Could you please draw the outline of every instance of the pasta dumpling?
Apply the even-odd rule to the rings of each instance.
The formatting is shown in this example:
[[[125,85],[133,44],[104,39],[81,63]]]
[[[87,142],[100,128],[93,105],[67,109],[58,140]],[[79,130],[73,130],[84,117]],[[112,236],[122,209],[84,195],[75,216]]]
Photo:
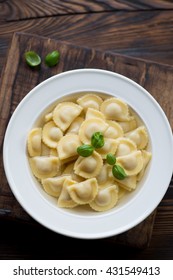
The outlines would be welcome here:
[[[118,201],[118,189],[117,185],[113,185],[102,189],[99,189],[97,194],[94,200],[89,203],[90,207],[95,210],[98,211],[105,211],[110,209],[114,207]]]
[[[78,105],[73,102],[61,102],[63,103],[59,103],[55,108],[53,112],[53,120],[58,127],[60,127],[61,130],[64,131],[68,128],[76,117],[79,116],[82,110],[82,107]]]
[[[81,117],[77,117],[71,124],[67,131],[67,133],[71,133],[78,134],[79,130],[80,127],[84,120],[85,119]]]
[[[82,142],[86,144],[90,143],[91,142],[91,138],[94,133],[100,131],[98,132],[104,133],[107,128],[108,128],[108,124],[104,121],[102,119],[96,118],[92,118],[85,120],[82,124],[79,130],[79,137]]]
[[[49,147],[52,148],[56,148],[57,146],[58,141],[63,137],[63,133],[60,128],[57,127],[53,121],[51,121],[47,122],[43,127],[42,134],[42,139],[45,144]]]
[[[118,122],[118,123],[121,127],[122,128],[124,133],[128,132],[137,128],[137,122],[134,117],[131,116],[128,121],[126,121]]]
[[[29,133],[28,135],[27,142],[29,156],[33,157],[36,156],[40,156],[41,154],[41,141],[42,129],[40,128],[33,128]]]
[[[71,176],[66,176],[68,175],[64,176],[52,177],[50,178],[42,179],[41,182],[45,191],[50,195],[54,197],[57,197],[58,198],[61,192],[65,179],[69,179],[72,177]]]
[[[129,120],[129,112],[127,104],[121,100],[117,98],[108,98],[110,99],[106,99],[102,104],[100,109],[103,114],[105,115],[106,119],[111,120],[120,121],[124,121]]]
[[[121,184],[118,184],[118,200],[120,200],[126,195],[128,191],[124,188],[119,185]]]
[[[98,154],[95,150],[92,155],[88,157],[85,158],[80,156],[76,161],[74,165],[74,170],[75,174],[76,174],[84,178],[89,178],[96,177],[99,173],[103,164],[103,162],[102,158],[99,153]]]
[[[119,186],[120,186],[125,189],[129,191],[131,191],[135,189],[136,189],[137,183],[137,176],[135,175],[131,176],[128,176],[124,179],[123,180],[119,180],[115,178],[116,182],[118,182]]]
[[[117,157],[126,155],[131,153],[132,152],[137,150],[136,144],[132,141],[129,139],[122,137],[123,138],[119,138],[117,141],[118,145],[117,149],[116,154]]]
[[[89,93],[91,94],[86,94],[81,97],[77,99],[77,103],[82,107],[83,107],[85,111],[89,108],[92,108],[98,110],[100,109],[100,105],[101,105],[103,101],[102,98],[101,98],[95,94]]]
[[[137,176],[137,181],[140,181],[142,178],[144,174],[146,168],[148,164],[151,159],[152,155],[151,153],[145,150],[140,151],[142,152],[143,166],[142,170],[141,170]]]
[[[50,156],[57,156],[58,158],[58,153],[57,149],[53,148],[51,148],[50,151]]]
[[[138,149],[143,149],[147,146],[148,142],[148,136],[146,128],[143,126],[141,126],[132,131],[125,134],[126,137],[129,138],[136,144]]]
[[[140,118],[131,107],[127,105],[124,101],[118,98],[92,92],[76,93],[72,97],[65,96],[64,101],[50,106],[40,117],[37,121],[37,127],[33,128],[28,134],[27,143],[28,159],[31,171],[45,192],[56,199],[59,207],[71,208],[81,205],[77,210],[81,209],[83,204],[86,211],[106,211],[112,208],[126,195],[131,198],[130,192],[136,189],[145,172],[147,166],[151,158],[151,154],[148,150],[149,135],[145,126]],[[120,206],[127,201],[123,199],[120,203]]]
[[[52,157],[46,156],[37,156],[35,157],[29,158],[29,161],[31,169],[33,173],[37,178],[42,179],[50,177],[56,176],[60,168],[60,161],[58,157],[50,156]]]
[[[41,156],[49,156],[51,152],[51,148],[50,148],[42,142],[41,145]]]
[[[100,189],[101,188],[102,188],[109,185],[112,185],[114,181],[114,179],[112,175],[112,166],[109,166],[111,165],[105,163],[102,167],[99,174],[98,174],[96,178]]]
[[[103,114],[99,111],[95,109],[91,108],[88,108],[87,112],[86,113],[86,118],[85,116],[86,119],[95,118],[99,118],[103,120],[105,120],[105,118],[104,114]]]
[[[68,191],[70,196],[76,203],[80,205],[89,203],[94,199],[97,194],[98,190],[98,186],[97,181],[95,178],[91,178],[91,179],[86,180],[80,183],[70,185],[69,187],[68,185]]]
[[[63,172],[64,176],[66,173],[66,175],[70,175],[72,179],[73,180],[77,182],[80,182],[84,180],[84,178],[74,173],[74,162],[73,162],[69,164],[68,164],[64,170]]]
[[[44,121],[47,122],[52,120],[53,116],[53,112],[49,112],[51,113],[47,113],[44,117]]]
[[[123,136],[123,131],[120,125],[115,121],[106,121],[106,122],[109,126],[104,133],[104,135],[106,138],[110,138],[115,139]]]
[[[138,174],[142,169],[143,165],[143,162],[142,155],[141,151],[135,151],[127,155],[119,157],[117,157],[117,164],[118,164],[124,169],[127,176],[130,176]]]
[[[78,204],[73,200],[72,199],[70,195],[69,194],[68,187],[73,185],[77,183],[75,181],[70,179],[71,178],[66,178],[63,184],[62,190],[58,199],[58,202],[57,203],[59,207],[72,208],[76,207]]]
[[[60,160],[62,160],[70,158],[78,155],[77,152],[77,148],[79,145],[80,147],[82,143],[81,142],[78,135],[72,134],[66,134],[66,135],[62,137],[58,143],[57,147],[58,153]]]
[[[103,157],[101,158],[105,159],[108,153],[115,154],[115,153],[117,149],[117,144],[116,140],[107,138],[104,138],[104,146],[101,148],[99,148],[99,154]]]

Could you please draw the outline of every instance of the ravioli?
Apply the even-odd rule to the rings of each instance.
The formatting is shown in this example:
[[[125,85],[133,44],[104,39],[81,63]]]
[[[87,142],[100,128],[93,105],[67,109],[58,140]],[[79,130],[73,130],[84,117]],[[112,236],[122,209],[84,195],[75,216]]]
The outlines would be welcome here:
[[[51,148],[50,151],[49,155],[52,156],[57,156],[58,158],[58,152],[56,148]]]
[[[121,100],[117,98],[108,98],[110,99],[106,99],[102,104],[100,109],[103,114],[105,115],[106,119],[110,120],[121,121],[125,121],[129,120],[129,110],[127,104]]]
[[[58,206],[64,208],[64,207],[67,208],[73,208],[77,206],[78,204],[73,200],[72,199],[69,194],[68,187],[73,185],[77,183],[75,181],[70,179],[71,178],[66,178],[63,184],[63,186],[57,202]]]
[[[104,139],[104,145],[101,149],[100,147],[99,150],[97,150],[102,157],[104,160],[109,152],[110,153],[115,154],[115,153],[117,149],[117,141],[113,139],[105,138]]]
[[[33,157],[34,156],[40,156],[41,154],[41,142],[42,128],[34,128],[29,132],[27,140],[27,145],[29,156]]]
[[[71,133],[78,134],[80,127],[84,120],[85,119],[81,117],[77,117],[71,124],[67,131],[67,133]]]
[[[112,166],[108,165],[110,164],[105,163],[102,167],[99,173],[96,178],[100,189],[101,188],[102,188],[106,186],[112,185],[114,181],[114,179],[112,175]]]
[[[125,134],[126,137],[131,139],[137,146],[138,149],[143,149],[147,146],[148,142],[148,134],[146,128],[143,126],[141,126],[137,128],[136,129]]]
[[[74,173],[74,162],[70,163],[66,166],[66,167],[63,172],[63,175],[70,175],[72,179],[73,180],[77,182],[80,182],[85,180],[84,178]]]
[[[60,160],[62,160],[73,157],[78,155],[77,152],[77,147],[82,145],[82,144],[80,140],[78,135],[72,134],[66,134],[66,135],[62,137],[58,143],[57,148],[58,153]]]
[[[70,196],[76,203],[80,205],[89,203],[94,199],[97,194],[98,190],[98,186],[97,181],[95,178],[90,178],[92,179],[88,179],[80,183],[74,184],[71,185],[67,187],[68,191],[68,192]]]
[[[42,179],[50,177],[56,176],[60,168],[60,162],[58,157],[51,156],[53,157],[45,156],[38,156],[30,158],[29,157],[29,161],[31,169],[33,173],[37,178]]]
[[[86,111],[88,108],[92,108],[98,110],[99,110],[101,105],[103,101],[102,98],[95,94],[89,93],[91,94],[86,94],[81,97],[77,99],[77,103]]]
[[[77,116],[79,116],[82,110],[82,107],[78,105],[73,102],[61,102],[63,103],[59,103],[55,108],[53,112],[53,120],[58,127],[63,131],[65,131],[71,124]]]
[[[98,194],[97,194],[95,199],[89,203],[90,207],[96,211],[104,211],[108,210],[112,208],[117,204],[118,200],[118,189],[117,185],[113,185],[102,189],[99,189]]]
[[[137,185],[137,176],[135,175],[131,176],[128,176],[124,179],[123,180],[119,180],[115,178],[115,181],[118,182],[119,186],[120,186],[125,189],[129,191],[135,190]]]
[[[88,108],[87,112],[86,113],[86,117],[85,118],[86,120],[92,118],[99,118],[103,120],[105,120],[105,118],[104,114],[103,114],[99,111],[95,109],[91,108]]]
[[[122,137],[117,140],[117,145],[116,156],[118,157],[126,155],[131,153],[135,151],[137,151],[137,147],[135,143],[129,139],[125,138],[126,137]]]
[[[42,134],[42,139],[45,144],[49,147],[52,148],[56,148],[57,146],[57,144],[62,137],[63,137],[63,133],[59,127],[57,127],[53,121],[51,121],[47,122],[43,127]]]
[[[82,123],[82,124],[79,130],[79,137],[81,141],[82,142],[86,144],[90,143],[91,142],[91,138],[94,133],[100,131],[98,132],[104,133],[107,128],[108,128],[108,124],[104,121],[102,119],[96,118],[91,118],[86,120]]]
[[[136,175],[142,170],[143,166],[143,162],[142,155],[141,151],[136,151],[124,156],[117,157],[117,164],[118,164],[124,169],[126,174],[129,176]]]
[[[103,164],[103,162],[102,158],[99,153],[98,154],[95,150],[92,155],[88,157],[82,157],[80,156],[76,161],[74,165],[74,170],[75,174],[76,174],[82,177],[87,179],[89,178],[96,177],[99,173]]]
[[[121,127],[122,128],[124,133],[128,132],[137,128],[137,122],[135,118],[134,117],[130,117],[128,121],[126,121],[118,122],[118,123]]]
[[[62,190],[63,184],[66,179],[71,179],[71,176],[57,176],[59,177],[54,177],[43,179],[42,178],[41,182],[45,191],[50,195],[57,198],[59,197]]]
[[[148,164],[151,159],[152,155],[151,153],[145,150],[140,151],[142,152],[143,166],[142,170],[141,170],[137,176],[137,181],[140,181],[142,178],[145,172],[145,170]]]
[[[51,148],[50,148],[42,142],[41,145],[41,156],[49,156],[51,153]],[[57,154],[56,155],[57,157]]]
[[[44,191],[51,196],[57,201],[57,207],[66,208],[72,208],[81,206],[75,210],[79,211],[83,208],[88,211],[96,211],[101,212],[110,210],[120,203],[121,204],[123,197],[128,196],[128,192],[132,192],[138,187],[138,183],[146,174],[146,168],[153,154],[149,151],[149,135],[145,126],[133,110],[121,99],[114,97],[105,97],[101,98],[99,94],[91,92],[83,93],[78,99],[75,94],[72,98],[66,97],[64,101],[51,106],[49,111],[42,115],[37,122],[37,126],[29,131],[27,139],[27,155],[31,171]],[[114,169],[115,164],[120,166],[124,170],[126,177],[120,180],[115,177],[122,178],[115,173],[121,172],[120,168]],[[101,134],[102,139],[99,138]]]
[[[44,117],[44,121],[47,122],[52,120],[53,116],[53,112],[49,112],[51,113],[47,113]]]
[[[120,184],[118,184],[118,201],[122,200],[122,199],[128,192],[125,188],[120,186]]]
[[[108,127],[104,133],[104,135],[106,138],[110,138],[115,139],[123,136],[123,130],[119,124],[115,121],[110,121],[112,120],[108,121],[108,119],[106,122],[109,126]]]

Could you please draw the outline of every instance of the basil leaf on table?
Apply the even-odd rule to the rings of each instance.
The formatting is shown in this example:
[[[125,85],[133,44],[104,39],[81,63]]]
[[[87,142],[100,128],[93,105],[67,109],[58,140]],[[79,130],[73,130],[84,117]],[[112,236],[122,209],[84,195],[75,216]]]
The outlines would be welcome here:
[[[40,57],[36,52],[32,51],[27,51],[29,52],[25,52],[25,59],[27,64],[32,67],[35,67],[41,64],[41,59]]]
[[[60,58],[60,54],[59,51],[55,51],[57,50],[53,51],[47,54],[45,58],[45,62],[47,66],[52,67],[56,65],[57,64],[58,64]]]

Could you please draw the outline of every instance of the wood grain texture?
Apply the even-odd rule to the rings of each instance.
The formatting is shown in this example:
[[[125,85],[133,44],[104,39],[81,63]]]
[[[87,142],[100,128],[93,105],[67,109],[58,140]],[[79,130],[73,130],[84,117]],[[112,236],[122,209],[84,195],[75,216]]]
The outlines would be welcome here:
[[[173,19],[172,12],[168,11],[163,12],[157,11],[139,12],[116,12],[93,14],[74,15],[27,20],[13,22],[3,23],[0,24],[0,72],[5,62],[5,58],[7,54],[7,50],[14,32],[18,31],[31,33],[37,35],[43,35],[53,39],[64,40],[77,45],[85,47],[91,47],[105,51],[109,50],[114,52],[131,56],[150,60],[171,65],[173,65]]]
[[[23,31],[46,36],[56,39],[65,40],[71,43],[87,47],[93,47],[105,51],[109,50],[115,52],[141,58],[152,60],[156,62],[173,65],[173,31],[172,8],[173,2],[169,0],[140,0],[136,1],[126,0],[117,1],[107,0],[86,1],[59,0],[45,1],[21,0],[0,0],[0,73],[4,64],[7,53],[7,49],[10,44],[13,32],[19,31]],[[113,247],[112,243],[107,240],[97,241],[84,241],[67,238],[56,234],[33,222],[33,226],[31,226],[30,219],[27,215],[25,221],[29,221],[29,225],[10,221],[7,221],[8,217],[15,216],[15,211],[21,217],[23,210],[17,204],[9,209],[4,209],[5,204],[1,204],[0,215],[4,217],[0,222],[1,233],[0,244],[0,259],[67,259],[67,253],[58,245],[64,243],[68,249],[68,259],[166,259],[173,259],[173,182],[171,182],[168,190],[164,198],[158,206],[150,246],[144,250],[138,250],[131,247],[130,250],[125,246],[119,246],[115,240]],[[3,201],[7,201],[9,205],[12,205],[14,198],[7,188],[4,187],[7,183],[3,176],[0,180],[0,189],[3,188],[4,196]],[[164,66],[160,74],[165,72],[169,76],[172,70]],[[0,170],[2,170],[2,155],[1,153]],[[164,95],[164,80],[163,82],[162,91]],[[91,247],[96,248],[91,253]],[[13,104],[13,100],[8,101]],[[42,5],[38,5],[41,1]],[[74,2],[78,2],[75,6]],[[169,107],[171,111],[171,103]]]
[[[0,96],[0,114],[3,120],[0,128],[1,142],[0,177],[1,177],[0,194],[0,216],[6,218],[16,218],[27,221],[31,221],[31,218],[27,215],[14,198],[10,190],[4,173],[2,161],[2,145],[3,137],[9,118],[19,102],[34,86],[47,78],[53,75],[67,70],[81,68],[98,68],[105,69],[125,75],[137,82],[150,91],[163,108],[173,128],[173,113],[170,106],[173,104],[173,94],[172,67],[167,67],[163,65],[158,65],[154,63],[137,60],[132,58],[115,55],[110,52],[102,52],[87,48],[82,48],[65,43],[41,37],[35,37],[24,34],[15,34],[9,52],[7,63],[2,76],[2,80]],[[141,248],[147,245],[151,236],[151,226],[155,217],[153,215],[143,223],[137,226],[137,228],[111,240],[112,242],[127,245],[135,246]],[[31,70],[25,63],[23,57],[24,52],[33,48],[43,57],[47,53],[53,49],[59,49],[61,55],[61,59],[58,67],[49,68],[43,64],[39,71]],[[164,216],[169,224],[169,219],[173,212],[172,199],[169,195],[169,204],[165,198],[159,207],[160,214]],[[166,212],[162,211],[162,207],[169,211],[170,217]],[[173,232],[173,225],[170,223],[170,232]],[[10,75],[10,84],[9,81],[9,73]],[[17,52],[16,56],[13,54]]]
[[[124,10],[129,11],[137,10],[168,9],[173,9],[173,3],[168,0],[154,0],[150,1],[144,0],[133,0],[135,1],[127,0],[120,0],[122,1],[114,0],[82,0],[78,1],[74,0],[50,0],[52,1],[44,0],[23,0],[19,1],[13,0],[4,0],[0,2],[0,21],[14,21],[23,19],[45,17],[50,16],[61,15],[97,12],[110,11]]]
[[[89,260],[93,259],[116,260],[141,260],[145,259],[150,260],[173,260],[173,245],[172,234],[167,232],[167,225],[161,224],[159,226],[159,230],[155,230],[155,226],[160,218],[157,211],[157,214],[150,245],[146,248],[142,250],[138,248],[129,247],[117,244],[118,242],[113,243],[106,239],[100,240],[89,240],[72,239],[55,233],[38,224],[34,223],[32,226],[26,223],[24,224],[0,219],[1,236],[0,243],[0,259],[37,259],[44,260],[48,259],[65,260],[70,259],[74,260],[83,259]],[[68,248],[68,257],[67,252],[61,244],[65,244],[65,247]],[[166,220],[168,221],[168,216],[165,216]],[[94,247],[94,251],[90,249]],[[172,223],[169,223],[170,228]],[[166,230],[163,231],[163,226]]]

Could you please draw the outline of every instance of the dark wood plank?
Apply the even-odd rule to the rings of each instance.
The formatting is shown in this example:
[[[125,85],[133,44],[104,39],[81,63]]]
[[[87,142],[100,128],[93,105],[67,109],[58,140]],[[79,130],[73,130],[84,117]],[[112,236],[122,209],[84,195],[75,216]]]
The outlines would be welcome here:
[[[173,9],[173,3],[168,0],[154,0],[150,1],[144,0],[136,0],[132,1],[128,0],[124,0],[120,1],[116,0],[107,0],[101,1],[89,0],[91,1],[83,0],[78,1],[74,0],[54,0],[50,1],[44,0],[29,0],[31,1],[25,0],[20,1],[12,0],[5,0],[0,2],[0,20],[9,21],[14,21],[23,19],[43,17],[50,16],[61,15],[85,13],[98,12],[108,11],[125,10],[140,10],[163,9],[161,10],[168,9]]]
[[[62,44],[50,39],[39,39],[42,37],[33,37],[29,35],[14,36],[11,48],[8,54],[8,62],[4,70],[4,73],[8,72],[11,78],[10,80],[5,74],[2,84],[2,92],[0,102],[0,112],[2,116],[2,119],[6,121],[6,116],[10,116],[12,112],[23,97],[30,90],[38,83],[55,74],[61,72],[71,69],[87,67],[96,67],[107,69],[126,75],[139,83],[147,89],[156,99],[160,104],[165,112],[173,128],[173,112],[170,107],[173,103],[173,93],[171,95],[172,85],[169,73],[172,71],[172,67],[166,67],[163,65],[158,65],[149,61],[146,65],[145,61],[136,60],[132,58],[128,57],[124,59],[119,55],[114,56],[113,53],[102,54],[102,53],[93,49],[89,49],[72,46],[66,43]],[[59,47],[62,57],[62,61],[64,60],[66,64],[60,63],[58,69],[55,68],[51,69],[43,65],[40,71],[34,72],[34,77],[32,71],[23,64],[23,56],[26,49],[32,48],[42,55],[44,57],[46,53],[58,47]],[[13,90],[16,100],[13,100],[14,104],[11,105],[10,98]],[[19,79],[16,89],[16,96],[14,92],[16,80],[16,74],[18,75]],[[23,88],[23,78],[24,80],[27,74],[28,78],[25,84],[25,88]],[[2,142],[2,137],[3,133],[1,129],[0,145]],[[2,124],[1,128],[4,132],[5,125]],[[73,50],[73,56],[71,56],[71,47]],[[155,82],[156,87],[152,88]],[[137,68],[141,66],[141,71]],[[4,102],[6,102],[6,106],[4,108]],[[105,55],[106,59],[102,60]],[[86,52],[88,57],[84,55]],[[36,40],[33,43],[32,40]],[[80,56],[81,60],[78,60]],[[13,67],[10,67],[12,63]],[[23,70],[22,67],[26,67]],[[30,77],[32,74],[32,80]],[[157,76],[159,78],[159,84]],[[84,57],[84,62],[82,59]]]
[[[2,80],[0,96],[0,113],[2,120],[0,130],[1,149],[0,172],[1,181],[0,192],[0,213],[1,217],[23,220],[32,222],[32,220],[24,211],[14,198],[8,186],[4,173],[2,161],[2,144],[4,132],[10,116],[21,99],[37,84],[49,77],[53,75],[67,70],[87,67],[92,68],[96,68],[106,69],[123,74],[136,81],[150,91],[164,109],[173,127],[173,113],[170,109],[170,104],[172,104],[173,90],[172,71],[172,67],[157,64],[134,59],[129,57],[125,57],[108,52],[102,52],[87,48],[82,48],[62,42],[41,37],[35,37],[25,34],[15,34],[8,55],[7,63],[2,76]],[[117,237],[111,239],[111,242],[134,246],[141,248],[147,245],[150,240],[154,218],[154,214],[132,230]],[[61,60],[58,67],[49,68],[43,64],[39,71],[31,70],[26,64],[23,57],[25,50],[33,49],[39,53],[43,57],[47,53],[53,49],[59,49],[61,56]],[[168,205],[167,200],[165,200],[165,208],[171,213],[173,206]],[[165,215],[168,222],[169,222],[169,216]],[[164,95],[159,93],[164,91]],[[170,201],[172,204],[172,197]],[[173,230],[171,226],[172,233]],[[9,82],[10,75],[10,84]]]
[[[144,250],[120,245],[116,243],[109,242],[106,240],[84,240],[68,238],[57,234],[37,224],[31,225],[4,220],[0,220],[1,235],[0,244],[0,259],[42,259],[46,260],[48,259],[65,260],[70,259],[74,260],[83,259],[89,260],[93,259],[110,260],[146,260],[173,260],[173,241],[172,234],[168,234],[167,232],[157,231],[157,233],[153,230],[152,238],[149,247]],[[60,244],[65,244],[66,251]],[[161,230],[164,225],[160,225]],[[90,249],[94,247],[94,250]]]
[[[157,11],[149,11],[147,12],[124,12],[106,13],[90,14],[53,17],[20,21],[15,22],[1,23],[0,26],[0,72],[4,64],[8,46],[11,40],[13,32],[18,31],[23,31],[38,35],[43,35],[51,38],[68,41],[70,43],[86,47],[91,47],[99,49],[106,52],[107,50],[139,58],[147,59],[161,63],[173,65],[173,19],[172,12],[168,11],[163,12]]]
[[[74,44],[91,47],[98,48],[102,50],[109,50],[133,56],[173,65],[173,57],[172,46],[173,42],[172,21],[172,12],[162,12],[156,11],[148,12],[123,12],[113,13],[109,12],[111,20],[108,20],[109,16],[106,17],[105,30],[104,23],[105,13],[99,11],[100,15],[80,15],[76,17],[77,21],[77,26],[75,23],[75,16],[65,16],[65,8],[63,17],[47,18],[37,20],[33,19],[19,22],[15,21],[19,18],[31,18],[31,14],[43,17],[47,11],[38,12],[30,11],[31,6],[24,10],[20,2],[22,8],[12,8],[11,12],[8,11],[12,1],[4,1],[0,1],[0,5],[6,10],[0,8],[0,21],[11,20],[16,22],[6,24],[0,23],[0,71],[4,65],[7,52],[7,48],[10,43],[13,32],[19,30],[47,36],[54,38],[66,40]],[[1,233],[0,248],[0,258],[5,258],[9,259],[14,258],[41,259],[54,258],[58,259],[67,258],[66,253],[58,247],[59,242],[64,242],[69,249],[69,258],[76,259],[82,258],[86,259],[101,258],[103,250],[105,259],[173,259],[173,203],[172,199],[173,195],[173,181],[171,184],[164,198],[158,207],[153,230],[152,238],[149,247],[142,251],[117,246],[115,241],[114,246],[106,241],[99,243],[97,241],[93,243],[96,249],[94,253],[90,250],[91,246],[91,242],[82,242],[78,240],[63,239],[62,236],[56,235],[35,223],[33,227],[9,222],[6,221],[6,217],[15,216],[15,211],[24,211],[19,208],[11,207],[11,210],[2,208],[0,210],[1,216],[5,217],[0,222]],[[157,1],[144,1],[150,2],[157,4],[154,9],[173,9],[169,6],[165,7],[159,7],[160,2],[164,5],[172,5],[172,1]],[[7,191],[4,195],[8,197],[9,201],[13,201],[15,197]],[[42,245],[45,240],[51,241],[44,249]],[[135,19],[137,19],[141,17],[141,24],[135,23]],[[6,184],[3,179],[0,182],[0,188]],[[81,33],[78,26],[81,18]],[[121,2],[132,2],[136,4],[136,1],[121,1]],[[22,242],[24,235],[27,242]],[[79,13],[89,13],[83,11],[79,11]],[[52,31],[49,25],[54,26]],[[84,248],[83,253],[79,248]],[[52,8],[49,1],[50,6],[49,13]],[[125,10],[121,6],[119,10]],[[95,29],[92,30],[92,22]],[[129,35],[129,23],[131,27]],[[83,40],[80,42],[80,35]],[[31,219],[26,216],[26,220]],[[144,9],[142,7],[136,9]],[[1,158],[0,163],[3,163]],[[67,14],[72,13],[68,11]],[[138,3],[143,1],[137,1]]]

